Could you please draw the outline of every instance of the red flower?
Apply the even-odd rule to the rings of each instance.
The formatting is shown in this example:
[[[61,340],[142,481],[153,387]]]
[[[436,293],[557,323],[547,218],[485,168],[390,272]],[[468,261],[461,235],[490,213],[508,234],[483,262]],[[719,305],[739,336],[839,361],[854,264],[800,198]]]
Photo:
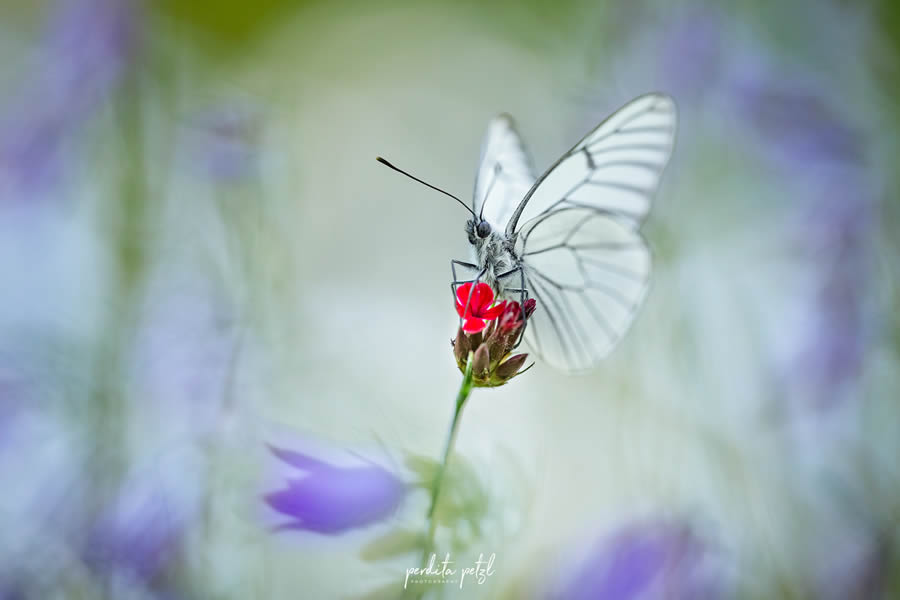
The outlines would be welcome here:
[[[483,331],[487,325],[487,321],[493,320],[502,315],[506,307],[505,301],[492,306],[494,302],[494,292],[488,284],[479,282],[472,290],[472,282],[464,284],[457,289],[456,298],[456,311],[464,321],[462,329],[466,334],[473,334]]]
[[[524,302],[524,312],[517,301],[513,301],[507,302],[504,312],[500,316],[498,320],[498,327],[503,334],[507,334],[514,331],[518,336],[518,331],[522,326],[525,320],[531,316],[536,307],[536,302],[532,297]]]
[[[464,301],[469,299],[470,309],[473,301],[469,298],[470,284],[466,284],[466,289],[460,288],[456,301],[456,312],[470,314],[474,312],[479,316],[467,318],[453,341],[453,354],[460,372],[465,373],[471,356],[472,366],[472,383],[477,387],[496,387],[504,384],[514,377],[528,370],[522,368],[528,358],[527,354],[512,354],[519,342],[527,319],[531,317],[537,304],[532,297],[526,300],[524,307],[514,300],[506,300],[492,307],[494,293],[488,288],[481,290],[477,287],[472,292],[472,298],[478,295],[475,311],[465,311]],[[470,327],[474,332],[464,328]]]
[[[466,283],[457,290],[456,298],[457,312],[465,320],[457,335],[452,342],[454,355],[461,373],[466,373],[471,359],[473,383],[476,387],[494,387],[503,385],[526,369],[522,369],[527,359],[527,354],[512,354],[520,340],[523,329],[536,308],[535,299],[527,299],[523,305],[513,300],[503,301],[494,305],[494,293],[488,284],[480,283],[473,288],[472,283]]]

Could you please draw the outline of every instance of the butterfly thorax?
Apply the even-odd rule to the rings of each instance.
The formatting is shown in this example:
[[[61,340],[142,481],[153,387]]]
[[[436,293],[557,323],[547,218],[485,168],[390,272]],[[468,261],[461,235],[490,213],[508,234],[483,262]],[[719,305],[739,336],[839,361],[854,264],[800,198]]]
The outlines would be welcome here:
[[[469,235],[469,240],[473,247],[476,263],[484,271],[481,280],[491,286],[501,296],[503,292],[504,282],[500,281],[499,276],[512,270],[518,263],[512,251],[512,246],[504,234],[493,230],[487,231],[484,225],[479,228],[470,220],[466,228]],[[488,233],[486,237],[481,237],[478,233]]]

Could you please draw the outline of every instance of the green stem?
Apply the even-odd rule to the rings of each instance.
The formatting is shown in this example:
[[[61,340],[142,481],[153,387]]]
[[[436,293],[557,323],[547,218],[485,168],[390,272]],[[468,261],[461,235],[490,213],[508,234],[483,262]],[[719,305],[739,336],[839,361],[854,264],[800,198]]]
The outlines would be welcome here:
[[[473,353],[469,352],[464,376],[457,396],[454,414],[443,453],[443,457],[433,484],[430,507],[427,514],[429,524],[428,533],[424,544],[423,561],[427,563],[428,558],[432,552],[437,524],[435,513],[439,500],[446,469],[455,443],[462,410],[473,388]]]

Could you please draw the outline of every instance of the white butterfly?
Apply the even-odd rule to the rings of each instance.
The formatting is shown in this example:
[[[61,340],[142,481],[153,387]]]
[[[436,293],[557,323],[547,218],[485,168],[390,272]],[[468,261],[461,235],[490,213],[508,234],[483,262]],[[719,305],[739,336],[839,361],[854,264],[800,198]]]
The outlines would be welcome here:
[[[674,101],[667,96],[653,93],[636,98],[602,122],[535,180],[528,158],[510,117],[502,114],[490,123],[477,173],[473,203],[466,230],[474,251],[474,263],[453,260],[453,289],[466,281],[482,281],[491,285],[500,296],[518,300],[535,297],[538,308],[527,324],[524,337],[535,354],[564,372],[591,369],[614,348],[629,327],[646,294],[651,267],[650,252],[639,230],[673,149],[677,118]],[[474,278],[461,280],[457,277],[456,267],[472,271]]]

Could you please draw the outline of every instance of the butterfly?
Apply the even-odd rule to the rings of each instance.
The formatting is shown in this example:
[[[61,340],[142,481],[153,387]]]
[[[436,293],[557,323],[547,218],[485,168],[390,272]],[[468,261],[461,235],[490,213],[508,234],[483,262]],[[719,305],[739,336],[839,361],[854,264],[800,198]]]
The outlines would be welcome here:
[[[471,208],[456,197],[401,170],[379,157],[380,162],[462,203],[472,214],[464,226],[474,257],[472,262],[451,260],[452,290],[469,281],[486,282],[500,297],[520,300],[535,297],[538,309],[528,321],[523,336],[534,353],[551,365],[565,372],[583,371],[593,368],[617,345],[629,328],[647,293],[651,269],[651,253],[640,231],[673,149],[678,117],[674,101],[664,94],[652,93],[635,98],[598,125],[537,178],[511,116],[501,115],[491,121],[482,147]],[[457,270],[472,276],[461,278]]]

